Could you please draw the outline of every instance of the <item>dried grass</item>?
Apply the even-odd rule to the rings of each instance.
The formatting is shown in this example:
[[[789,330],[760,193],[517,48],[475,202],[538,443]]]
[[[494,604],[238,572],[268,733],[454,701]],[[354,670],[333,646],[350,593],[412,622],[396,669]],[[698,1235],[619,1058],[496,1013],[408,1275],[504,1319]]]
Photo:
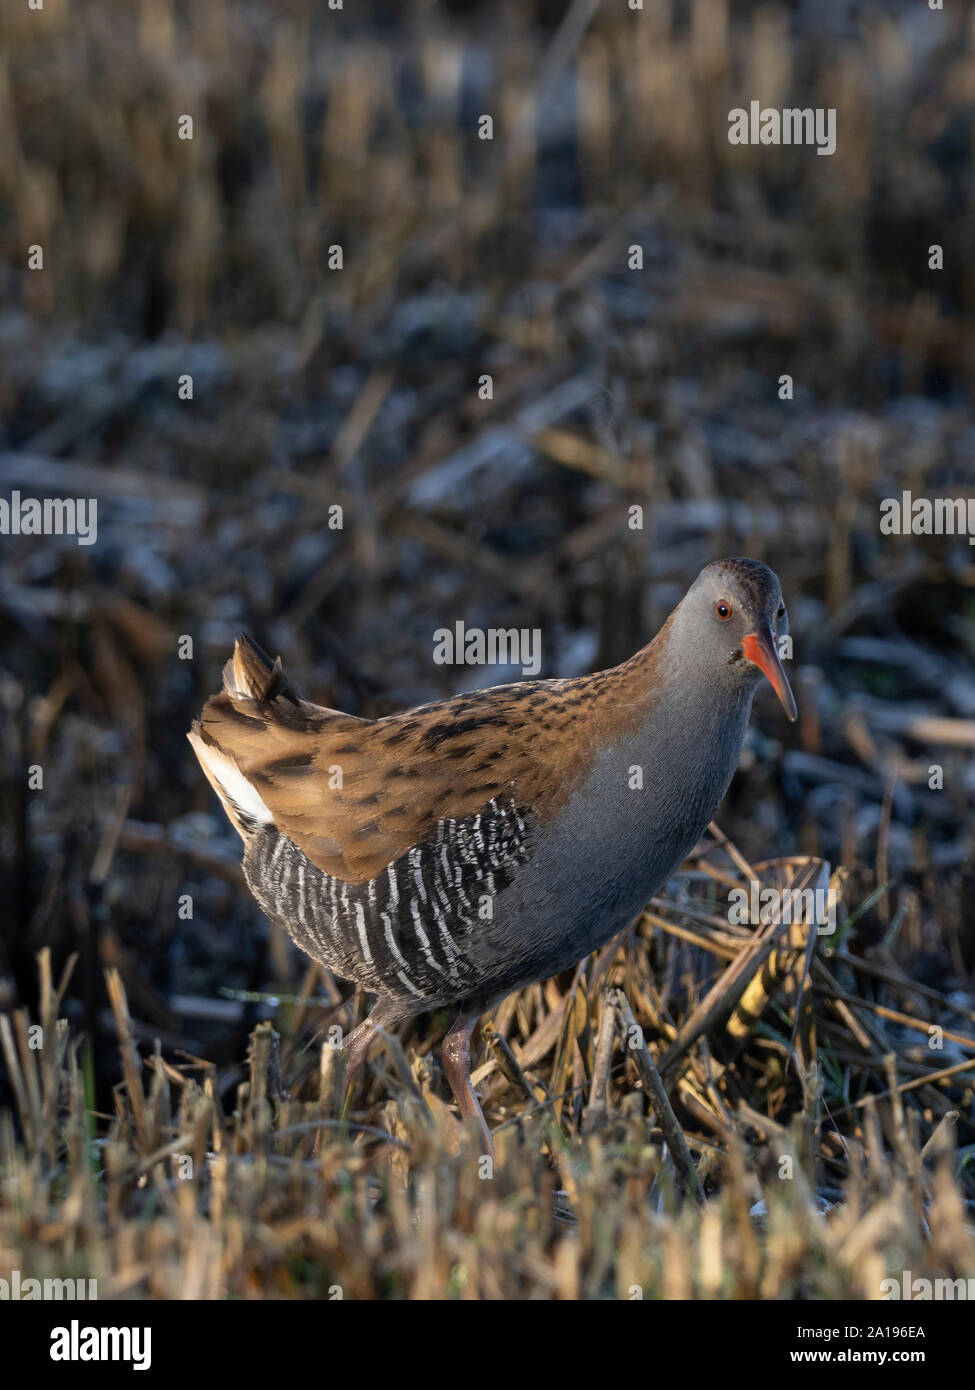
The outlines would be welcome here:
[[[95,1275],[103,1297],[518,1297],[877,1297],[884,1274],[973,1275],[973,919],[974,565],[965,542],[878,536],[878,500],[905,487],[935,495],[971,489],[972,302],[963,134],[971,120],[971,12],[937,14],[938,40],[920,52],[907,7],[867,13],[827,45],[797,32],[774,4],[741,16],[713,0],[695,0],[688,25],[651,0],[643,14],[577,3],[553,32],[525,5],[467,24],[412,6],[391,40],[307,0],[276,7],[46,0],[42,13],[8,5],[0,18],[0,234],[8,267],[0,326],[1,487],[100,498],[100,546],[4,544],[0,678],[2,770],[0,1025],[0,1271]],[[629,656],[705,560],[723,552],[761,555],[782,575],[796,638],[801,725],[788,745],[763,704],[716,834],[628,935],[571,974],[505,1000],[483,1032],[476,1076],[501,1153],[489,1180],[455,1124],[433,1057],[442,1017],[391,1038],[345,1112],[342,1067],[320,1030],[354,1025],[364,1004],[299,963],[246,899],[234,845],[187,754],[183,735],[242,625],[275,650],[312,698],[368,716],[451,692],[459,677],[428,662],[429,633],[447,618],[545,630],[545,674],[571,674]],[[827,872],[848,909],[837,939],[730,925],[726,893],[751,877]],[[833,158],[727,144],[726,111],[755,97],[781,105],[801,90],[804,104],[835,104],[842,138]],[[50,274],[19,270],[32,242],[44,243]],[[476,140],[475,116],[494,112],[496,141]],[[926,251],[943,243],[946,269],[932,282]],[[29,763],[44,765],[43,796],[25,790]],[[194,402],[176,400],[180,373],[194,375]],[[782,372],[795,377],[795,401],[776,398]],[[194,115],[194,141],[175,139],[183,113]],[[630,245],[644,247],[644,270],[626,269]],[[46,1043],[32,1048],[28,1004]]]

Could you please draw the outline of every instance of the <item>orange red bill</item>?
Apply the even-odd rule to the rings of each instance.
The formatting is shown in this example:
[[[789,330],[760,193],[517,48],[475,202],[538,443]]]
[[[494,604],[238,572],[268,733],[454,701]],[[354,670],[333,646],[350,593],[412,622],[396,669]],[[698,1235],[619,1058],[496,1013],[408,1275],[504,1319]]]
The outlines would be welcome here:
[[[772,685],[789,720],[794,722],[797,717],[797,706],[788,680],[776,650],[771,630],[766,622],[755,631],[746,635],[743,640],[743,649],[745,657],[760,669]]]

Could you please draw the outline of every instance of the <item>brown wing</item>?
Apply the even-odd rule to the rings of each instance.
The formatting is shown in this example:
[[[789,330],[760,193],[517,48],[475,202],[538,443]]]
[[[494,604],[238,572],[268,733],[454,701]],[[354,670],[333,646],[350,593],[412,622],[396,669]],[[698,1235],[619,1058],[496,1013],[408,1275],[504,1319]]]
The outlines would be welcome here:
[[[475,692],[376,721],[362,720],[303,701],[285,683],[280,667],[242,637],[224,674],[225,692],[209,700],[190,737],[200,761],[234,820],[233,795],[221,770],[229,762],[257,796],[276,826],[326,873],[353,883],[374,878],[390,863],[434,834],[438,822],[472,815],[503,791],[521,806],[549,812],[574,789],[586,771],[596,738],[605,737],[604,721],[597,714],[623,668],[579,680],[528,682]]]

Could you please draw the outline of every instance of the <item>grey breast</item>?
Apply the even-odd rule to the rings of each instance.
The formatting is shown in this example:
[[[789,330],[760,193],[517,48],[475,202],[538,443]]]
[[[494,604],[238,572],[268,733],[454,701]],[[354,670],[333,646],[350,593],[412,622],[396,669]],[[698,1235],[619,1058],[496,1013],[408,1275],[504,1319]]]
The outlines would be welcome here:
[[[704,703],[681,718],[655,718],[635,737],[598,753],[586,782],[547,827],[536,826],[532,858],[501,899],[495,920],[484,925],[473,946],[485,984],[493,981],[499,991],[556,974],[603,945],[627,925],[691,852],[716,812],[737,766],[751,702],[747,695],[741,701],[717,710]]]

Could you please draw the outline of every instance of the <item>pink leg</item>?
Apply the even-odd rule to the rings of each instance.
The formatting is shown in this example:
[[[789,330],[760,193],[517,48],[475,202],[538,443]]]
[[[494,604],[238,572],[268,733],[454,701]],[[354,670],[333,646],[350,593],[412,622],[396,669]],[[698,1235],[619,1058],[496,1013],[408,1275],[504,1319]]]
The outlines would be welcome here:
[[[495,1147],[470,1079],[470,1047],[471,1035],[480,1015],[474,1014],[460,1014],[444,1038],[441,1052],[444,1070],[462,1117],[476,1119],[480,1128],[486,1152],[493,1156]]]
[[[375,1010],[343,1040],[342,1049],[346,1063],[346,1073],[347,1079],[350,1083],[364,1064],[370,1046],[377,1034],[379,1021],[374,1018]]]

